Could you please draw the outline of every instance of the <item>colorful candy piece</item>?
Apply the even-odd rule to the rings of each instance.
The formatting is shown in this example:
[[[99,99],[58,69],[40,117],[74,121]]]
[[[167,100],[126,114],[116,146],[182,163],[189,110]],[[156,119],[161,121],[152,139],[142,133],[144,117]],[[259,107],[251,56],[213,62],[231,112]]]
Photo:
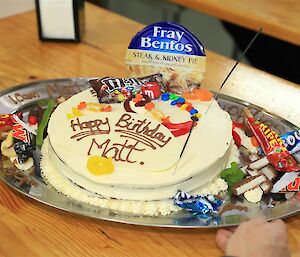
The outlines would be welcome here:
[[[239,182],[244,178],[245,174],[238,168],[238,164],[236,162],[232,162],[231,165],[231,167],[223,170],[220,174],[220,177],[224,179],[228,185],[230,187]]]
[[[176,105],[177,104],[177,100],[173,100],[171,103],[171,105]]]
[[[34,126],[32,125],[36,125],[38,122],[38,118],[36,116],[32,115],[28,117],[28,121],[29,125]]]
[[[199,112],[197,110],[193,108],[194,109],[192,109],[188,112],[192,115],[197,114]]]
[[[112,111],[112,107],[109,105],[102,108],[103,113],[104,112],[111,112]]]
[[[101,175],[105,175],[110,174],[114,172],[114,166],[112,160],[112,158],[108,158],[101,156],[90,156],[87,162],[87,168],[92,174],[97,176]]]
[[[182,110],[186,110],[186,109],[189,105],[187,103],[183,104],[180,108]]]
[[[192,106],[188,106],[186,109],[186,111],[190,112],[193,108],[194,109]]]
[[[177,100],[178,103],[183,104],[185,103],[185,99],[181,97]]]
[[[182,191],[178,191],[174,198],[173,199],[174,204],[178,206],[195,214],[200,214],[217,213],[217,212],[219,208],[224,202],[225,201],[216,198],[212,195],[198,195],[192,196]]]
[[[77,108],[80,110],[85,109],[87,105],[86,106],[86,102],[80,102],[80,104],[78,104]]]
[[[170,98],[170,94],[168,92],[164,92],[161,96],[161,100],[166,101],[168,101]]]
[[[170,97],[169,95],[170,100],[177,100],[182,97],[180,97],[180,96],[173,93],[170,93]]]
[[[145,109],[149,110],[150,112],[153,108],[154,109],[155,106],[153,102],[150,102],[145,104]]]

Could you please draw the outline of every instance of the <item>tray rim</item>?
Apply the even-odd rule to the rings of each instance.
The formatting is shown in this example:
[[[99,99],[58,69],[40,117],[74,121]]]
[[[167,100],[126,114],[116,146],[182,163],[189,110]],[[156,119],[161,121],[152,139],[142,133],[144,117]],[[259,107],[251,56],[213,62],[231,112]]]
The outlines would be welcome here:
[[[80,211],[74,210],[69,210],[65,207],[56,205],[52,203],[42,199],[36,197],[19,189],[12,184],[7,181],[0,176],[1,181],[10,188],[14,190],[18,193],[42,204],[58,210],[70,213],[84,217],[92,218],[96,220],[100,220],[119,223],[120,224],[135,225],[149,227],[173,228],[180,229],[216,229],[226,227],[238,226],[240,224],[225,224],[214,226],[209,225],[207,226],[202,226],[184,225],[184,226],[173,224],[150,224],[116,219],[107,217],[97,217],[97,215],[86,215]],[[299,129],[299,127],[289,121],[274,113],[270,112],[266,109],[259,106],[238,98],[220,93],[218,93],[217,99],[219,98],[238,104],[245,106],[252,107],[258,110],[268,117],[275,119],[281,122],[294,129]],[[0,91],[0,97],[18,90],[25,88],[29,86],[34,86],[42,83],[65,82],[75,82],[79,80],[87,81],[97,77],[73,77],[71,78],[58,78],[42,80],[36,80],[31,82],[27,82],[15,85]],[[290,217],[294,216],[300,213],[300,207],[299,209],[290,214],[284,215],[279,215],[274,218],[274,217],[267,218],[268,221],[276,219],[286,219]],[[214,95],[218,92],[211,91]],[[43,183],[46,184],[43,180],[38,180]],[[29,104],[25,104],[22,106],[26,106]],[[79,204],[76,200],[72,200]]]

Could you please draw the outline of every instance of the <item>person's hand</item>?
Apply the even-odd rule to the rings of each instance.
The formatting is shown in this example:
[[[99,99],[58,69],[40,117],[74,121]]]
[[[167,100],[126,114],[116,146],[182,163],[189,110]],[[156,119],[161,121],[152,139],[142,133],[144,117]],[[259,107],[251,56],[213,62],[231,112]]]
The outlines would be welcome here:
[[[271,222],[267,222],[264,218],[260,217],[248,221],[241,224],[234,232],[229,230],[221,229],[217,231],[216,240],[217,245],[227,256],[248,257],[289,257],[291,256],[288,245],[288,237],[286,225],[282,220],[275,220]]]

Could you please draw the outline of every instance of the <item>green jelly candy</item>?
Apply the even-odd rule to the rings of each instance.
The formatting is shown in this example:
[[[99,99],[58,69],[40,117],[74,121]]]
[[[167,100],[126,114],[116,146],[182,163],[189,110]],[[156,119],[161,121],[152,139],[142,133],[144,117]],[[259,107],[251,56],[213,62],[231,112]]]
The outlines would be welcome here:
[[[236,162],[232,162],[231,165],[231,167],[223,170],[220,175],[220,177],[224,179],[227,183],[229,187],[231,187],[236,183],[240,181],[244,178],[245,174],[238,168],[238,164]]]
[[[44,131],[46,128],[49,120],[54,108],[55,108],[56,104],[57,103],[53,100],[49,100],[48,105],[47,103],[47,108],[43,114],[42,120],[38,126],[37,132],[36,141],[37,146],[42,146],[43,141],[44,137]]]

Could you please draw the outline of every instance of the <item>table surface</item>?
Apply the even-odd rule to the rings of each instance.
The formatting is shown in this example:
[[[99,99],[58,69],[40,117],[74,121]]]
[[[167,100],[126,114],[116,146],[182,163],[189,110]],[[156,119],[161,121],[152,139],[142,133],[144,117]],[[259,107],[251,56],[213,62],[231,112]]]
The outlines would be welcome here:
[[[0,256],[7,257],[44,257],[53,256],[57,257],[68,256],[107,256],[112,257],[123,256],[182,256],[216,257],[221,255],[214,242],[216,229],[175,229],[155,228],[121,224],[97,220],[63,212],[36,202],[16,193],[0,182],[0,225],[1,229]],[[140,24],[87,3],[86,8],[86,34],[82,43],[58,43],[40,42],[37,38],[35,12],[30,12],[0,20],[0,85],[0,89],[8,88],[20,83],[36,80],[67,77],[90,77],[110,75],[115,76],[127,76],[124,64],[124,58],[127,45],[134,34],[144,26]],[[223,89],[223,93],[254,103],[288,119],[300,127],[299,108],[300,90],[299,86],[247,66],[241,64],[232,75]],[[216,90],[233,65],[233,61],[207,50],[208,60],[208,68],[204,86]],[[294,256],[299,255],[300,243],[300,215],[287,219],[291,248]]]
[[[263,33],[288,42],[298,45],[300,45],[300,7],[299,0],[279,0],[275,1],[271,0],[245,0],[241,1],[235,0],[167,0],[170,2],[189,8],[193,9],[221,19],[253,30],[257,30],[261,27],[263,27]]]

